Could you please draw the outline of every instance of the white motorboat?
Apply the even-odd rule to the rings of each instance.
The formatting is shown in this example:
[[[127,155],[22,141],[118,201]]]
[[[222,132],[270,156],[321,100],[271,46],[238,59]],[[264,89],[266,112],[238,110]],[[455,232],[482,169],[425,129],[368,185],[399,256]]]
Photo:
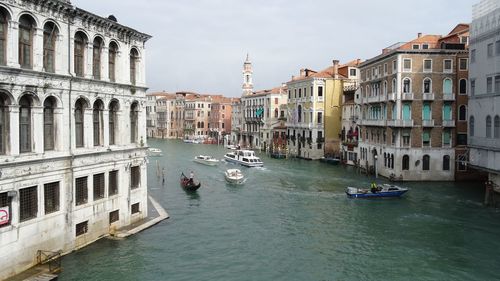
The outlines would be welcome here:
[[[232,150],[236,150],[237,148],[237,146],[233,145],[227,145],[226,148]]]
[[[147,155],[151,157],[155,157],[162,156],[162,152],[161,149],[155,148],[150,147],[149,149],[148,147]]]
[[[228,162],[230,162],[240,164],[244,166],[251,167],[262,167],[263,163],[260,158],[259,158],[255,156],[255,152],[251,150],[237,150],[233,152],[229,152],[224,155],[224,159]]]
[[[211,156],[201,155],[199,155],[194,158],[194,160],[195,162],[211,166],[214,166],[218,164],[219,162],[220,161]]]
[[[242,173],[239,169],[229,169],[225,171],[225,179],[230,183],[239,184],[243,183],[244,179],[244,175]]]

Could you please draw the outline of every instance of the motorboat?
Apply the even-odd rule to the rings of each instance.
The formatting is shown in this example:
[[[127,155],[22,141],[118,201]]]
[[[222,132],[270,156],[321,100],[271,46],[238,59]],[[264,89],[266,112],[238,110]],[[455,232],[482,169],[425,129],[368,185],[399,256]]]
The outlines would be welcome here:
[[[199,155],[194,158],[194,160],[195,162],[211,166],[214,166],[218,164],[219,162],[220,161],[211,156],[201,155]]]
[[[151,157],[155,157],[162,156],[162,150],[158,148],[154,148],[150,147],[149,149],[148,147],[147,155]]]
[[[228,162],[230,162],[240,164],[244,166],[251,167],[261,167],[263,166],[263,162],[259,158],[255,156],[255,152],[251,150],[235,150],[237,151],[232,151],[227,153],[224,155],[224,159]]]
[[[183,142],[186,143],[192,143],[195,141],[191,139],[184,139]]]
[[[336,157],[322,157],[321,159],[320,157],[320,162],[329,163],[327,164],[337,165],[341,162],[340,158]]]
[[[366,198],[389,197],[400,197],[404,194],[410,189],[401,187],[395,185],[385,184],[376,185],[376,187],[370,189],[366,188],[347,187],[345,191],[348,197],[353,198]]]
[[[225,171],[225,179],[230,183],[239,184],[243,183],[244,179],[244,175],[242,173],[239,169],[229,169]]]
[[[201,185],[201,182],[196,183],[193,181],[192,181],[182,173],[181,172],[180,183],[184,190],[192,192],[196,191]]]
[[[237,146],[233,145],[226,145],[228,146],[224,146],[228,149],[233,150],[237,150]]]

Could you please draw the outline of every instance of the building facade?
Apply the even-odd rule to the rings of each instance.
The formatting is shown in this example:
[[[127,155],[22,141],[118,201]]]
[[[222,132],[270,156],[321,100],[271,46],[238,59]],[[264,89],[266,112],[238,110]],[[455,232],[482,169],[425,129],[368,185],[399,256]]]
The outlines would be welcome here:
[[[114,17],[103,18],[73,6],[67,1],[4,1],[0,3],[0,132],[0,248],[2,259],[0,266],[0,280],[33,266],[38,250],[66,253],[99,239],[115,229],[128,225],[147,216],[146,152],[145,75],[145,42],[151,37],[118,23]]]
[[[468,142],[469,148],[469,164],[472,166],[488,173],[489,180],[488,185],[496,191],[500,193],[500,22],[496,19],[500,18],[500,2],[491,0],[484,0],[473,6],[473,19],[471,24],[469,86],[469,104],[468,108],[469,132]]]

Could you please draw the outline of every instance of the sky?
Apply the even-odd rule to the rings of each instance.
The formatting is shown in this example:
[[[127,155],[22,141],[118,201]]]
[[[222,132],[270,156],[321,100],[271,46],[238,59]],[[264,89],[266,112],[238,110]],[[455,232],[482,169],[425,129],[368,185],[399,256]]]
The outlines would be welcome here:
[[[472,6],[480,0],[423,0],[417,1],[399,0],[311,0],[307,1],[285,0],[130,0],[71,0],[73,5],[103,17],[113,14],[119,23],[153,36],[146,44],[146,76],[149,92],[164,91],[168,92],[189,91],[205,94],[220,94],[230,97],[241,97],[243,80],[242,69],[247,52],[252,62],[254,90],[262,90],[276,87],[290,80],[292,75],[297,76],[301,68],[321,70],[331,65],[333,58],[343,63],[358,58],[365,60],[380,54],[382,49],[395,43],[410,41],[420,32],[424,34],[447,34],[459,23],[470,23]]]

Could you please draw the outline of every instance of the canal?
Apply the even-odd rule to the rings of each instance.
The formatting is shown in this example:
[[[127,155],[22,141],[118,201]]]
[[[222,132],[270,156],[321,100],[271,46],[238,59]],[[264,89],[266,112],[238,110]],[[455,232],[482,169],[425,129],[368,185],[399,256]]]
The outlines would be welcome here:
[[[215,168],[192,162],[195,155],[204,154],[221,158],[227,150],[213,145],[184,144],[180,141],[149,140],[149,145],[163,150],[164,156],[150,158],[148,174],[149,193],[166,209],[171,218],[128,239],[119,241],[104,239],[64,257],[62,263],[63,271],[58,280],[315,280],[500,280],[500,272],[496,269],[500,262],[500,211],[482,207],[483,189],[471,183],[407,183],[411,190],[402,199],[374,200],[347,199],[343,189],[348,185],[369,185],[373,178],[357,174],[351,167],[333,166],[316,161],[271,159],[264,155],[260,155],[265,164],[264,168],[241,168],[248,180],[242,185],[234,186],[225,183],[223,171],[235,165],[222,162]],[[194,171],[196,179],[201,180],[202,186],[196,194],[186,194],[178,184],[180,172]],[[156,162],[165,169],[165,183],[156,174]]]

